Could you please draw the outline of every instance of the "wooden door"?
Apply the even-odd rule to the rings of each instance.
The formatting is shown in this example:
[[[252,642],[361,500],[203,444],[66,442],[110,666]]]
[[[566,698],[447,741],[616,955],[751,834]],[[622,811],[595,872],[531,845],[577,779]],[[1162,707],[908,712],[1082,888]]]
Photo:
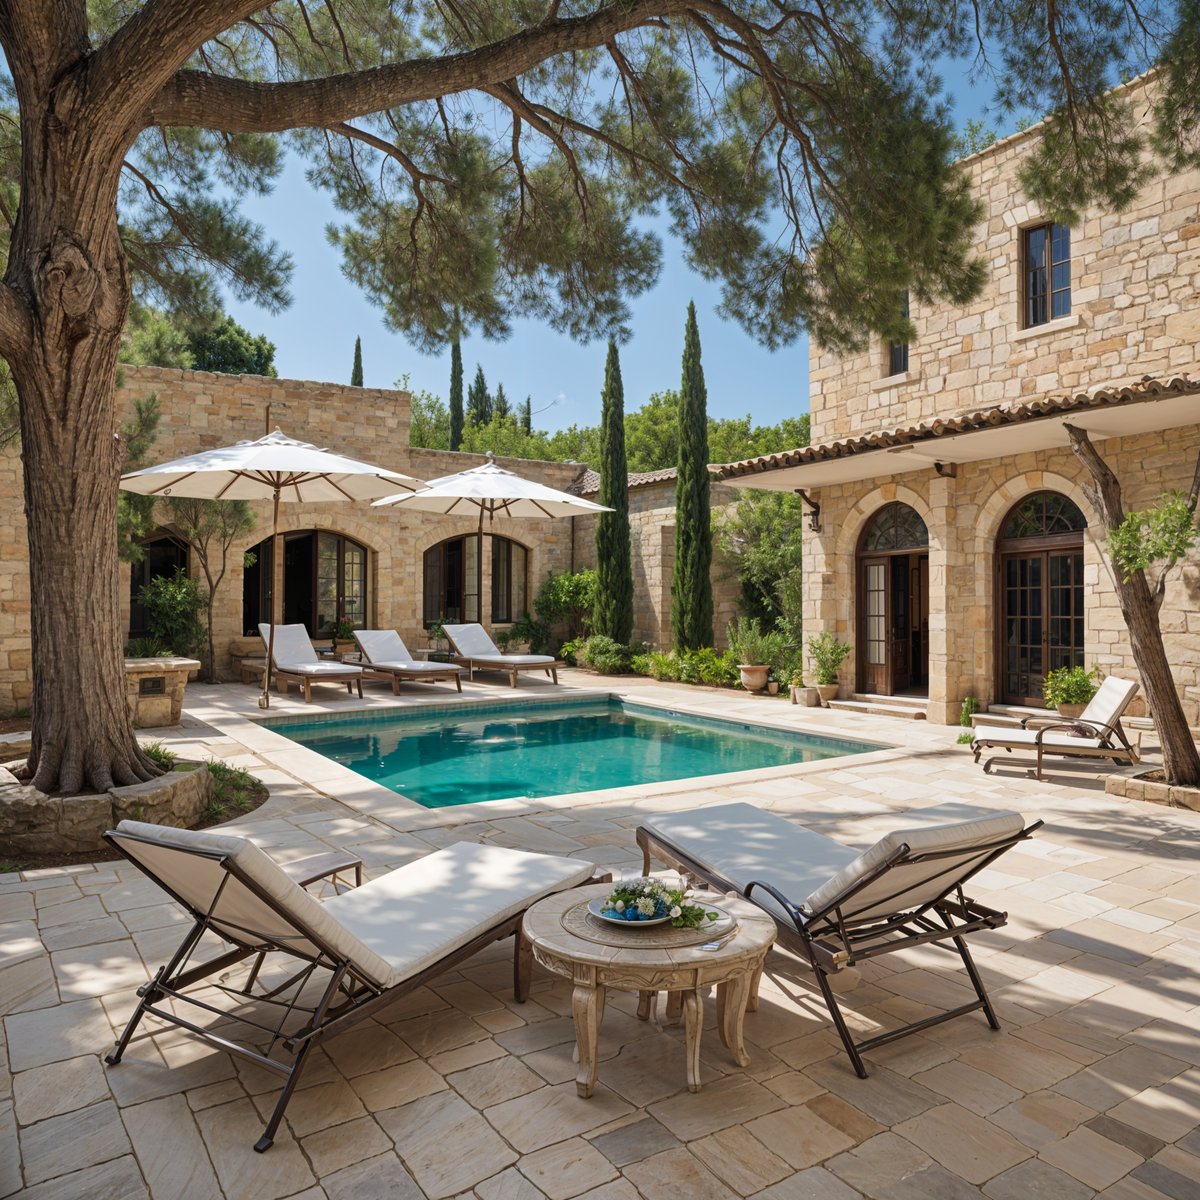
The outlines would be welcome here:
[[[860,623],[860,687],[864,692],[889,695],[893,692],[891,642],[892,637],[891,606],[891,560],[887,557],[864,557],[861,562],[860,589],[862,617]]]
[[[913,622],[913,590],[909,572],[909,556],[902,555],[890,558],[891,576],[891,600],[889,614],[889,666],[892,693],[905,691],[912,684],[913,668],[911,633]]]
[[[1059,667],[1084,664],[1084,602],[1082,550],[1066,549],[1004,555],[1001,563],[1003,661],[1002,695],[1006,702],[1041,707],[1044,702],[1042,690],[1046,672]]]

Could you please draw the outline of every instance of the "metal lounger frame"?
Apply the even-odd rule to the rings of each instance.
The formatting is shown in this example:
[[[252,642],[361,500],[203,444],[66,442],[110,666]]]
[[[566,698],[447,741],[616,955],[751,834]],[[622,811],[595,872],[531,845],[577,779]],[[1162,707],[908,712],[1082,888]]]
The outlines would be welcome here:
[[[1103,725],[1079,720],[1052,722],[1038,726],[1035,739],[1036,761],[1035,778],[1043,780],[1043,759],[1045,755],[1068,758],[1088,758],[1111,759],[1115,762],[1135,763],[1139,761],[1139,755],[1130,742],[1118,716],[1111,724]],[[1103,743],[1100,747],[1085,747],[1073,748],[1057,744],[1046,746],[1042,742],[1047,732],[1077,729],[1081,724],[1092,730],[1092,735]],[[973,747],[975,763],[979,763],[984,748],[1003,749],[1009,753],[1031,748],[1024,745],[1005,745],[1002,738],[990,739],[976,739]],[[993,756],[989,755],[984,764],[985,774]],[[1027,729],[1029,717],[1021,721],[1020,728]]]
[[[999,928],[1007,923],[1007,914],[983,906],[965,896],[962,888],[969,879],[1019,842],[1027,839],[1044,824],[1039,819],[1018,833],[972,847],[913,854],[904,844],[831,904],[808,915],[769,883],[756,880],[741,888],[716,871],[691,858],[684,849],[640,825],[635,836],[644,856],[643,873],[649,874],[651,856],[722,891],[740,892],[749,899],[757,887],[769,893],[787,913],[787,920],[774,914],[779,931],[778,942],[810,964],[836,1029],[858,1077],[867,1078],[862,1052],[981,1009],[993,1030],[1001,1027],[964,938],[978,930]],[[949,950],[946,941],[952,941],[974,988],[977,1000],[857,1042],[851,1035],[828,978],[864,960],[928,942]],[[896,867],[954,858],[976,850],[985,857],[965,872],[958,870],[937,899],[887,917],[856,917],[852,902],[856,896]],[[874,910],[887,901],[871,900],[869,907]],[[908,883],[896,895],[912,889]]]
[[[196,909],[165,881],[134,858],[126,856],[191,915],[194,922],[172,957],[137,993],[141,999],[113,1051],[104,1060],[111,1066],[118,1065],[140,1021],[148,1015],[189,1031],[210,1045],[247,1059],[284,1077],[285,1083],[255,1150],[261,1153],[270,1147],[312,1047],[342,1032],[462,962],[492,942],[515,935],[513,978],[515,1000],[523,1003],[528,997],[532,966],[532,949],[521,933],[523,911],[509,917],[394,986],[385,989],[364,976],[349,959],[333,950],[315,931],[302,924],[224,854],[188,850],[191,854],[214,861],[226,872],[207,911]],[[256,930],[235,927],[223,917],[214,922],[211,914],[231,876],[296,930],[294,935],[318,948],[316,956]],[[192,1006],[269,1035],[266,1053],[202,1027],[159,1004],[163,1001]],[[187,989],[199,984],[239,997],[280,1006],[282,1014],[273,1027],[187,994]],[[252,991],[267,952],[281,952],[308,964],[279,985],[257,994]],[[192,955],[205,932],[212,932],[234,948],[191,967]],[[250,957],[256,958],[242,987],[227,986],[210,978]],[[319,968],[330,971],[329,981],[313,1006],[299,1005],[301,991]],[[147,838],[109,832],[104,839],[122,854],[121,840],[158,845]],[[309,1013],[299,1028],[286,1032],[284,1026],[295,1013]],[[269,1056],[277,1045],[293,1056],[290,1065]],[[578,887],[612,877],[595,874]],[[238,931],[246,936],[247,943],[237,941]]]

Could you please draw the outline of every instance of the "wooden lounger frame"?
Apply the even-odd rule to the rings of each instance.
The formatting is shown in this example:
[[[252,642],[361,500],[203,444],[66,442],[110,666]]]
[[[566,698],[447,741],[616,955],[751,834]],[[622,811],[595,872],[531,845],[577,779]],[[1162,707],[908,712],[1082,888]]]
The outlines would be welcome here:
[[[385,666],[372,664],[364,659],[362,669],[365,676],[370,679],[384,679],[390,681],[394,695],[398,695],[400,681],[433,683],[454,680],[458,693],[462,693],[461,678],[461,670],[452,664],[443,664],[447,669],[443,671],[414,671],[398,666]]]
[[[473,679],[475,670],[500,672],[509,674],[510,686],[514,688],[518,686],[518,674],[523,671],[543,671],[557,685],[557,668],[566,666],[565,662],[558,660],[548,663],[503,664],[492,661],[484,661],[455,653],[452,657],[455,663],[467,667],[469,679]]]
[[[352,695],[357,685],[358,698],[362,699],[362,670],[356,666],[352,671],[348,669],[343,673],[325,672],[315,676],[302,673],[291,672],[276,665],[272,670],[272,674],[276,681],[278,691],[282,694],[286,694],[290,685],[294,684],[302,690],[306,704],[311,702],[311,688],[313,684],[334,683],[345,683],[348,693]]]
[[[643,853],[643,874],[649,874],[652,857],[718,890],[739,892],[752,900],[755,888],[768,892],[786,912],[787,919],[774,914],[779,932],[777,942],[810,964],[835,1027],[858,1077],[867,1078],[862,1052],[981,1009],[993,1030],[1001,1027],[964,938],[979,930],[1002,928],[1008,915],[981,905],[963,895],[963,886],[970,878],[1043,825],[1040,819],[1017,833],[978,845],[983,858],[966,871],[947,869],[944,891],[933,901],[885,917],[856,917],[854,898],[894,868],[950,858],[962,859],[964,848],[915,854],[904,844],[834,902],[809,915],[766,881],[752,881],[743,888],[690,857],[684,849],[642,825],[636,830],[636,840]],[[932,944],[951,951],[950,942],[964,964],[977,1000],[857,1042],[851,1034],[829,982],[829,977],[872,957],[923,944]],[[878,908],[878,899],[870,901],[870,909]],[[912,889],[907,883],[896,895]]]
[[[263,1153],[271,1144],[312,1049],[436,978],[493,942],[514,935],[513,986],[518,1003],[528,998],[533,952],[521,933],[522,911],[505,919],[392,988],[382,988],[360,973],[349,959],[337,952],[314,930],[300,923],[227,855],[190,849],[189,853],[216,862],[226,873],[207,911],[193,907],[164,880],[130,855],[125,855],[189,913],[193,923],[169,961],[138,991],[139,1003],[105,1063],[118,1065],[142,1017],[151,1016],[186,1030],[218,1049],[247,1059],[285,1078],[283,1089],[254,1149]],[[246,942],[237,941],[238,930],[222,917],[214,929],[211,913],[231,876],[283,919],[300,937],[318,949],[315,955],[256,930],[242,929]],[[174,1012],[171,1005],[211,1012],[268,1037],[265,1051],[217,1034]],[[188,994],[192,988],[202,992],[220,991],[244,1007],[248,1002],[266,1003],[280,1009],[280,1019],[272,1026]],[[265,991],[253,991],[267,952],[285,953],[304,964],[287,979]],[[335,855],[316,865],[320,874],[293,877],[301,886],[352,868],[361,884],[361,862]],[[189,965],[202,938],[209,931],[233,947],[197,965]],[[329,980],[313,1004],[300,1004],[301,993],[320,968],[329,972]],[[255,959],[241,987],[226,983],[222,975],[247,958]],[[122,854],[122,840],[158,845],[149,839],[109,830],[104,839]],[[269,1056],[277,1046],[292,1056],[290,1064]],[[608,880],[612,875],[596,873],[576,887]],[[296,1015],[302,1017],[297,1028],[285,1028]]]

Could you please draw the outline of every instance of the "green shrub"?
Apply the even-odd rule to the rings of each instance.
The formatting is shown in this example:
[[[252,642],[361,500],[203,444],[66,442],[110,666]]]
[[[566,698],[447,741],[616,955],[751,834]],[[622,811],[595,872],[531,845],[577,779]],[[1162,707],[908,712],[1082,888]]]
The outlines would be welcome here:
[[[959,724],[970,729],[972,722],[972,717],[981,710],[978,700],[972,696],[966,696],[963,701],[960,712]]]
[[[680,677],[680,666],[679,659],[673,654],[654,651],[648,654],[649,664],[649,674],[658,681],[678,681]]]
[[[813,664],[818,686],[826,686],[838,683],[838,676],[842,664],[852,651],[852,646],[838,638],[829,631],[824,631],[818,635],[811,636],[806,644]]]
[[[630,670],[634,673],[645,676],[651,676],[652,672],[653,658],[651,653],[647,652],[633,655],[630,661]]]
[[[207,634],[201,616],[206,606],[206,600],[200,592],[197,581],[191,578],[179,567],[172,576],[155,578],[141,588],[138,598],[144,609],[146,625],[151,637],[162,645],[169,646],[172,653],[186,657],[194,657],[201,653],[207,642]]]
[[[974,738],[974,732],[969,730],[965,730],[960,732],[956,739],[956,744],[968,744],[972,742]]]
[[[171,652],[171,647],[159,639],[152,637],[130,638],[125,649],[125,656],[131,658],[147,658],[165,656],[169,656]]]
[[[1043,691],[1045,704],[1050,708],[1055,708],[1059,705],[1087,705],[1099,689],[1099,667],[1093,667],[1090,671],[1081,666],[1069,666],[1050,671],[1045,677]]]
[[[257,798],[265,799],[266,787],[258,778],[241,768],[236,768],[215,760],[208,763],[208,768],[213,781],[213,797],[206,815],[210,819],[219,819],[232,807],[240,811],[246,811]]]
[[[505,630],[498,631],[495,635],[495,641],[502,650],[507,650],[510,646],[528,644],[533,653],[546,653],[551,640],[549,627],[546,622],[534,619],[526,611]]]
[[[558,649],[557,656],[569,665],[574,666],[578,665],[580,656],[583,652],[586,642],[585,638],[576,638],[563,643]]]
[[[721,653],[710,647],[681,652],[678,656],[679,664],[679,677],[682,682],[710,686],[730,686],[736,683],[739,677],[736,657],[732,650]]]
[[[604,635],[593,635],[587,639],[582,650],[582,661],[592,670],[605,675],[627,673],[634,653],[630,647],[623,645]]]
[[[167,771],[171,770],[177,760],[177,755],[163,747],[160,742],[143,743],[140,748],[145,755],[153,762]]]
[[[540,622],[546,627],[565,626],[568,638],[578,638],[586,635],[590,628],[595,599],[597,573],[593,569],[576,572],[564,572],[550,575],[542,585],[534,601],[534,609]]]

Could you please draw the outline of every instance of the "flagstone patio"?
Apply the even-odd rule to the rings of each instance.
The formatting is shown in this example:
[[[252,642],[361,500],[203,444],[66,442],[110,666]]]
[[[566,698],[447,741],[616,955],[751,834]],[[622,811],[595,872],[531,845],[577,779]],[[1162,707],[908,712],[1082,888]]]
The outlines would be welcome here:
[[[703,1039],[704,1090],[686,1091],[681,1029],[636,1021],[634,996],[611,995],[601,1036],[600,1084],[589,1101],[575,1095],[569,985],[539,972],[527,1004],[513,1002],[508,946],[497,946],[337,1040],[313,1058],[271,1151],[251,1151],[278,1082],[263,1071],[169,1032],[135,1043],[118,1069],[100,1061],[135,1002],[134,990],[174,947],[184,917],[130,866],[117,863],[0,876],[0,998],[6,1067],[0,1071],[0,1196],[258,1200],[473,1196],[481,1200],[680,1200],[812,1200],[1053,1197],[1057,1200],[1185,1200],[1200,1194],[1200,814],[1107,797],[1097,774],[1072,767],[1039,784],[1019,765],[985,776],[947,727],[794,707],[742,695],[619,679],[612,690],[715,715],[783,723],[895,745],[867,756],[713,780],[594,794],[583,800],[510,801],[427,812],[258,728],[254,688],[189,688],[187,722],[164,741],[248,767],[270,785],[271,800],[233,826],[282,859],[336,847],[361,854],[370,876],[461,838],[582,857],[627,872],[641,868],[632,830],[643,812],[745,799],[849,842],[870,844],[906,810],[952,800],[1044,818],[1047,828],[977,879],[976,897],[1011,914],[1006,928],[973,940],[1004,1030],[968,1016],[868,1054],[869,1080],[853,1076],[806,970],[785,953],[771,953],[759,1011],[746,1017],[752,1066],[737,1069],[715,1034]],[[928,949],[868,964],[843,999],[857,1029],[876,1029],[958,1002],[964,988],[947,955]],[[476,681],[463,698],[518,699],[557,693],[529,680],[516,690]],[[452,702],[444,689],[409,689],[398,701],[373,688],[367,706]],[[332,693],[310,706],[273,698],[273,713],[347,709],[347,700]],[[609,682],[570,671],[563,687],[595,689]]]

